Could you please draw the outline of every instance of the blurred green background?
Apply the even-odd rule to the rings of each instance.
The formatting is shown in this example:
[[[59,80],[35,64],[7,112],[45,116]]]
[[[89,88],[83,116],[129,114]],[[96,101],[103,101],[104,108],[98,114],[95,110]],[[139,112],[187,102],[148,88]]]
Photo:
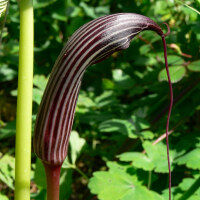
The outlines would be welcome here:
[[[60,182],[61,182],[60,200],[168,200],[168,174],[165,139],[157,142],[158,138],[165,133],[166,116],[169,103],[169,90],[164,66],[163,49],[160,37],[153,32],[147,31],[136,37],[127,50],[116,53],[106,60],[87,69],[83,81],[77,105],[73,129],[71,136],[68,156],[63,165]],[[159,24],[166,33],[166,27],[162,22],[168,22],[172,33],[167,37],[168,58],[174,91],[174,105],[170,125],[170,159],[172,163],[172,191],[174,200],[200,200],[200,192],[200,75],[200,16],[198,12],[200,5],[200,0],[181,1],[171,0],[52,0],[34,0],[35,46],[33,104],[33,129],[38,108],[49,74],[56,59],[67,40],[80,26],[91,20],[104,15],[121,12],[132,12],[148,16]],[[15,123],[18,65],[19,41],[19,8],[16,0],[11,0],[0,46],[0,200],[13,199],[14,189],[14,177]],[[32,152],[31,199],[42,200],[46,198],[45,179],[43,166]]]

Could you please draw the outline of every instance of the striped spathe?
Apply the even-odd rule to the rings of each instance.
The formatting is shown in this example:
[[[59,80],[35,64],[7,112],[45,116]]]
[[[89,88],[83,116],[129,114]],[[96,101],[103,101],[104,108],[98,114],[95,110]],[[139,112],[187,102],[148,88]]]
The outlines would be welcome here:
[[[113,53],[125,49],[129,47],[130,42],[133,37],[142,31],[147,30],[156,31],[159,35],[163,35],[161,28],[153,21],[147,17],[138,14],[128,13],[118,13],[120,14],[107,15],[94,20],[80,27],[71,37],[62,50],[56,61],[51,73],[49,80],[42,99],[36,121],[34,140],[34,150],[38,157],[44,162],[55,165],[60,165],[66,157],[68,148],[69,138],[73,123],[75,109],[82,78],[85,71],[88,66],[103,60]]]

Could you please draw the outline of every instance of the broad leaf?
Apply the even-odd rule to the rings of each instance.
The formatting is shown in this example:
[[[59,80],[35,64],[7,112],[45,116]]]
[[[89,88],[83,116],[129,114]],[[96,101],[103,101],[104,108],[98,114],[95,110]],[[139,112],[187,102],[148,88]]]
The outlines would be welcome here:
[[[45,188],[46,190],[46,182],[45,171],[42,163],[40,159],[37,159],[36,162],[36,167],[34,176],[34,180],[37,185],[41,188]]]
[[[34,8],[37,9],[46,7],[56,2],[58,0],[39,0],[41,1],[37,0],[34,0]]]
[[[11,121],[7,123],[5,127],[1,127],[0,134],[0,140],[3,139],[13,136],[16,134],[16,121]]]
[[[62,200],[69,199],[72,191],[72,177],[73,169],[67,168],[69,169],[63,169],[62,167],[61,171],[60,180],[60,192],[59,196],[60,200]]]
[[[138,136],[134,134],[135,130],[136,130],[132,123],[127,120],[119,119],[110,119],[112,120],[108,120],[100,124],[99,129],[102,132],[118,132],[124,135],[131,136],[129,137],[135,138]]]
[[[112,105],[117,103],[117,100],[114,93],[112,92],[114,91],[104,91],[100,96],[96,97],[95,102],[98,106],[99,107],[111,106]]]
[[[142,186],[140,182],[139,183],[136,177],[137,176],[131,175],[129,174],[124,171],[124,168],[119,166],[117,170],[117,173],[111,169],[109,171],[99,172],[95,172],[90,180],[88,185],[90,189],[93,194],[97,194],[99,199],[104,200],[136,200],[134,199],[141,200],[147,199],[150,200],[162,200],[162,197],[156,193],[148,190],[146,187]]]
[[[154,137],[154,133],[148,130],[147,131],[143,131],[141,132],[141,136],[145,139],[153,139]]]
[[[79,134],[75,131],[72,131],[71,134],[69,144],[70,142],[71,152],[71,156],[72,164],[76,164],[75,163],[77,159],[77,158],[86,142],[85,139],[81,138],[80,138]]]
[[[90,98],[88,96],[87,97],[85,93],[80,93],[78,98],[77,105],[79,108],[82,107],[90,108],[96,106],[95,102]]]
[[[35,75],[33,79],[33,83],[35,87],[36,86],[37,88],[34,87],[33,90],[33,101],[37,103],[39,105],[41,101],[44,90],[46,86],[47,82],[48,79],[45,76],[41,75]]]
[[[135,83],[136,82],[132,80],[130,76],[126,74],[120,69],[116,69],[112,71],[113,75],[113,78],[116,84],[116,89],[127,89],[132,88]]]
[[[184,63],[184,59],[183,61],[182,57],[175,55],[168,55],[168,65],[173,66],[181,65]],[[165,58],[161,57],[162,62],[164,63],[164,59]]]
[[[6,154],[5,156],[4,154],[4,156],[0,158],[0,180],[6,184],[6,185],[12,189],[14,189],[14,183],[15,169],[14,171],[15,165],[15,158],[11,156]],[[1,153],[0,156],[2,156]]]
[[[200,169],[200,148],[197,148],[193,150],[181,157],[175,160],[175,161],[178,165],[182,165],[185,164],[188,168],[195,169]]]
[[[45,88],[48,80],[44,75],[35,75],[33,79],[33,84],[43,91],[44,91]]]
[[[188,69],[195,72],[200,72],[200,60],[196,60],[198,61],[195,61],[191,63],[187,66]]]
[[[0,66],[0,80],[1,82],[13,80],[13,78],[15,78],[17,74],[16,71],[11,68],[8,67],[8,65],[4,65],[4,64]]]
[[[99,17],[105,15],[109,14],[109,7],[107,6],[101,6],[94,8],[96,7],[87,6],[89,5],[83,2],[81,2],[80,5],[81,9],[82,7],[83,9],[87,16],[88,16],[94,19]]]
[[[187,196],[187,200],[198,200],[200,196],[200,190],[199,183],[200,179],[199,176],[194,176],[197,178],[184,178],[183,180],[178,186],[176,197],[175,199],[186,199],[186,196]],[[186,192],[188,195],[186,195],[185,197]]]
[[[141,136],[142,138],[145,133],[142,133],[142,130],[147,128],[149,127],[149,123],[145,120],[141,118],[134,116],[133,116],[129,119],[113,119],[105,121],[100,124],[99,129],[102,132],[118,132],[124,134],[122,135],[126,135],[130,138],[136,138],[140,136]]]
[[[179,81],[184,77],[186,73],[186,69],[182,66],[172,66],[168,68],[170,69],[169,70],[171,77],[171,82],[174,83],[178,82]],[[159,81],[166,81],[168,80],[166,70],[164,69],[162,69],[159,74]]]
[[[43,93],[43,91],[37,88],[33,88],[33,101],[37,103],[39,105],[41,101]]]
[[[124,153],[118,156],[121,161],[129,161],[127,162],[131,161],[133,166],[137,168],[142,168],[144,170],[149,171],[153,170],[154,166],[155,168],[154,164],[150,158],[149,158],[144,154],[136,152],[126,152],[128,153]]]
[[[166,145],[162,143],[157,143],[159,144],[154,145],[150,142],[147,141],[143,143],[143,146],[147,153],[147,155],[152,161],[155,167],[155,172],[166,173],[168,173],[167,153],[166,152]],[[171,162],[172,162],[174,155],[173,156],[174,152],[172,151],[170,151],[170,158]]]
[[[197,179],[193,178],[184,178],[183,180],[179,185],[180,189],[184,191],[187,191]],[[200,193],[200,189],[199,187],[199,191]]]
[[[133,162],[132,163],[132,165],[137,168],[141,168],[146,171],[153,170],[156,172],[163,173],[168,173],[168,166],[167,161],[166,146],[162,143],[160,143],[156,145],[154,145],[151,143],[147,141],[143,143],[143,146],[146,151],[146,155],[142,153],[138,152],[130,152],[124,153],[118,156],[121,161]],[[170,160],[172,161],[175,156],[175,152],[174,151],[170,151]]]
[[[7,196],[0,193],[0,199],[3,200],[9,200]]]

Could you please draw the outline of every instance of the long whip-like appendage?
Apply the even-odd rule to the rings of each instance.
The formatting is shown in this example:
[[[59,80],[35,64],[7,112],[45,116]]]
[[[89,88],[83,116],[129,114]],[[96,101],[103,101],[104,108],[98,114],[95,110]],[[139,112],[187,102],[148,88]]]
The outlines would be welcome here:
[[[165,65],[168,79],[170,94],[170,101],[168,113],[166,127],[166,137],[167,153],[168,166],[169,174],[169,200],[171,200],[171,168],[170,163],[169,146],[169,142],[168,138],[169,132],[168,134],[169,128],[169,123],[172,109],[173,103],[173,91],[170,75],[168,66],[167,55],[167,47],[166,43],[165,38],[170,32],[168,25],[166,24],[168,28],[168,32],[167,34],[163,34],[162,36],[162,40],[163,44],[164,52]]]

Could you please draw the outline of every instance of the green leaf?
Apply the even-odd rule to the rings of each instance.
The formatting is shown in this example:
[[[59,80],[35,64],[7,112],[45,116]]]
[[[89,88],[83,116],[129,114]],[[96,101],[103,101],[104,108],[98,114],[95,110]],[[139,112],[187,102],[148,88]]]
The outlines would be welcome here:
[[[132,125],[133,123],[138,130],[139,131],[143,130],[141,129],[146,129],[150,127],[150,125],[148,121],[140,117],[137,117],[133,115],[131,118]]]
[[[43,95],[43,91],[37,88],[33,88],[33,101],[37,103],[39,106]]]
[[[138,136],[134,134],[135,128],[128,120],[118,119],[113,119],[105,121],[100,124],[99,129],[102,132],[118,132],[123,134],[124,135],[131,136],[129,137],[135,138]]]
[[[178,65],[182,65],[184,63],[184,59],[182,59],[182,57],[175,55],[168,55],[167,60],[168,58],[168,65],[173,65],[171,66]],[[165,61],[163,55],[161,59],[164,64]]]
[[[46,199],[46,192],[47,194],[46,189],[40,189],[39,193],[37,190],[37,193],[31,193],[30,195],[31,199],[37,200]]]
[[[148,130],[147,131],[143,131],[141,132],[141,136],[145,139],[153,139],[154,137],[154,133]]]
[[[16,71],[10,68],[7,67],[9,66],[2,64],[4,65],[0,66],[0,81],[4,82],[2,81],[8,81],[13,80],[16,76],[17,75]]]
[[[115,96],[114,91],[104,91],[101,95],[95,98],[95,105],[96,103],[98,107],[101,107],[110,106],[117,103],[117,100]]]
[[[141,55],[145,55],[149,53],[148,52],[151,50],[151,46],[148,44],[149,45],[146,44],[144,45],[142,45],[139,50]]]
[[[199,175],[196,175],[195,178],[184,178],[182,182],[179,184],[179,188],[184,192],[181,194],[179,193],[175,196],[177,197],[176,199],[180,200],[184,200],[186,199],[191,200],[195,200],[199,199],[200,195],[200,189],[199,185],[200,183],[200,179]]]
[[[6,154],[5,156],[4,154],[4,156],[0,158],[0,180],[3,182],[9,187],[14,190],[14,184],[15,168],[15,158],[11,156]]]
[[[141,86],[136,86],[135,88],[135,85],[131,91],[128,92],[130,92],[130,96],[134,97],[132,96],[136,95],[140,94],[144,92],[145,88]]]
[[[130,138],[137,138],[138,136],[142,136],[141,134],[143,129],[145,129],[149,127],[149,123],[145,120],[141,118],[134,116],[133,116],[129,119],[112,119],[105,121],[100,124],[99,129],[102,132],[118,132],[124,134],[122,135],[126,135]]]
[[[37,159],[36,162],[36,167],[34,175],[34,180],[38,187],[39,186],[41,188],[46,188],[46,183],[45,170],[43,165],[40,159]]]
[[[49,45],[50,47],[50,42],[48,39],[46,42],[39,47],[34,47],[34,52],[40,52],[45,50],[48,49]],[[37,75],[36,74],[36,76],[37,76]]]
[[[152,66],[157,64],[157,62],[156,58],[151,56],[152,57],[148,57],[147,54],[145,57],[143,56],[138,57],[134,63],[135,65],[142,66]]]
[[[132,88],[135,83],[136,82],[132,79],[131,78],[130,76],[126,74],[120,69],[116,69],[112,71],[113,77],[114,80],[116,84],[116,88],[117,90],[122,89],[127,89]]]
[[[67,168],[69,169],[63,169],[62,167],[60,177],[60,192],[59,197],[61,200],[68,199],[69,199],[72,191],[72,177],[73,169]]]
[[[187,66],[188,69],[195,72],[200,72],[200,60],[196,60],[198,61],[195,61],[191,63]]]
[[[104,6],[94,7],[90,6],[84,2],[81,2],[80,5],[80,7],[82,7],[87,16],[88,16],[94,19],[99,17],[105,15],[109,14],[110,12],[109,6]]]
[[[33,3],[34,1],[33,6],[34,4],[34,9],[37,9],[46,7],[56,2],[58,0],[34,0]]]
[[[5,124],[7,125],[5,127],[1,127],[0,134],[0,140],[3,139],[13,136],[16,134],[16,121],[11,121]]]
[[[169,67],[169,70],[171,78],[171,82],[174,83],[178,82],[179,81],[184,77],[186,73],[186,69],[182,66],[172,66],[174,67]],[[165,69],[162,69],[159,74],[159,78],[158,76],[159,81],[168,81],[167,74]]]
[[[135,175],[131,175],[125,172],[123,167],[118,167],[117,172],[117,174],[115,170],[110,169],[109,171],[99,172],[95,172],[89,182],[88,186],[93,194],[97,194],[99,199],[104,200],[135,200],[133,199],[142,200],[146,199],[151,200],[162,200],[162,197],[156,193],[148,190],[147,188],[143,186],[138,182],[136,177]]]
[[[66,9],[64,11],[66,12],[64,13],[68,15],[66,16],[72,17],[70,18],[76,17],[80,14],[82,9],[79,7],[72,5],[68,5]]]
[[[68,35],[72,35],[80,26],[84,24],[85,21],[84,21],[82,17],[78,16],[77,16],[73,18],[71,18],[70,23],[69,25],[68,23],[67,30]]]
[[[123,165],[119,163],[110,161],[109,161],[107,162],[106,163],[106,164],[110,170],[112,170],[114,172],[118,173],[119,171],[119,173],[123,172],[127,172],[127,171],[130,167],[130,165]]]
[[[169,189],[167,188],[162,191],[162,196],[164,200],[168,200],[169,198]],[[176,195],[177,187],[173,187],[171,188],[171,192],[172,198],[170,198],[176,200],[179,199],[175,197],[178,197]]]
[[[155,168],[154,167],[155,172],[162,173],[168,173],[168,167],[167,158],[166,145],[161,142],[155,145],[154,146],[151,142],[145,141],[143,144],[144,149],[146,150],[147,156],[151,159],[153,164],[154,164]],[[174,156],[173,154],[175,153],[172,151],[170,151],[170,158],[171,164]]]
[[[110,7],[108,6],[97,6],[99,7],[95,7],[95,12],[98,17],[110,14]]]
[[[133,162],[132,163],[132,165],[137,168],[141,168],[146,171],[153,170],[156,172],[161,173],[168,173],[168,167],[167,158],[166,145],[165,145],[162,143],[156,144],[158,145],[154,145],[150,142],[146,141],[143,144],[143,146],[146,152],[146,155],[142,153],[138,152],[130,152],[124,153],[118,156],[121,161]],[[174,155],[175,157],[175,152],[171,151],[170,152],[170,158],[171,162],[172,162]]]
[[[177,159],[175,161],[178,165],[182,165],[185,164],[188,168],[195,169],[200,169],[200,148],[197,148],[193,150]]]
[[[98,17],[95,13],[95,11],[94,7],[88,6],[86,3],[82,2],[80,4],[80,8],[81,6],[87,15],[88,16],[94,19]]]
[[[37,88],[33,88],[33,101],[35,102],[39,105],[41,101],[43,94],[44,91],[46,86],[47,82],[48,79],[43,75],[35,75],[33,81],[34,86],[38,87]]]
[[[79,137],[79,135],[76,131],[72,131],[70,136],[70,140],[69,142],[71,149],[71,156],[72,164],[76,164],[75,163],[78,157],[86,142],[85,139]]]
[[[115,86],[114,82],[109,79],[104,78],[102,81],[103,82],[102,85],[103,83],[103,88],[104,90],[113,89],[115,88]]]
[[[92,98],[87,97],[85,93],[80,93],[78,98],[77,105],[79,107],[84,107],[88,108],[96,106],[95,102],[91,99]]]
[[[118,156],[121,162],[122,161],[132,162],[132,165],[137,168],[140,168],[144,170],[149,171],[153,170],[154,166],[154,164],[150,158],[149,158],[144,154],[136,152],[128,152],[121,154]]]
[[[199,13],[200,16],[200,12],[196,9],[186,4],[183,4],[187,7],[182,7],[182,11],[188,16],[190,17],[190,20],[195,21],[197,18]]]
[[[8,197],[0,193],[0,199],[3,200],[9,200]]]
[[[155,8],[154,13],[157,14],[162,14],[162,15],[167,13],[168,12],[167,9],[167,3],[163,4],[163,1],[161,0],[162,1],[158,0],[160,1],[156,1],[154,7],[155,5]]]
[[[33,84],[43,91],[44,91],[48,80],[44,75],[35,75],[33,79]]]
[[[184,178],[183,180],[179,185],[180,189],[184,191],[187,191],[195,181],[195,179],[193,178]],[[199,189],[200,191],[200,188]]]

